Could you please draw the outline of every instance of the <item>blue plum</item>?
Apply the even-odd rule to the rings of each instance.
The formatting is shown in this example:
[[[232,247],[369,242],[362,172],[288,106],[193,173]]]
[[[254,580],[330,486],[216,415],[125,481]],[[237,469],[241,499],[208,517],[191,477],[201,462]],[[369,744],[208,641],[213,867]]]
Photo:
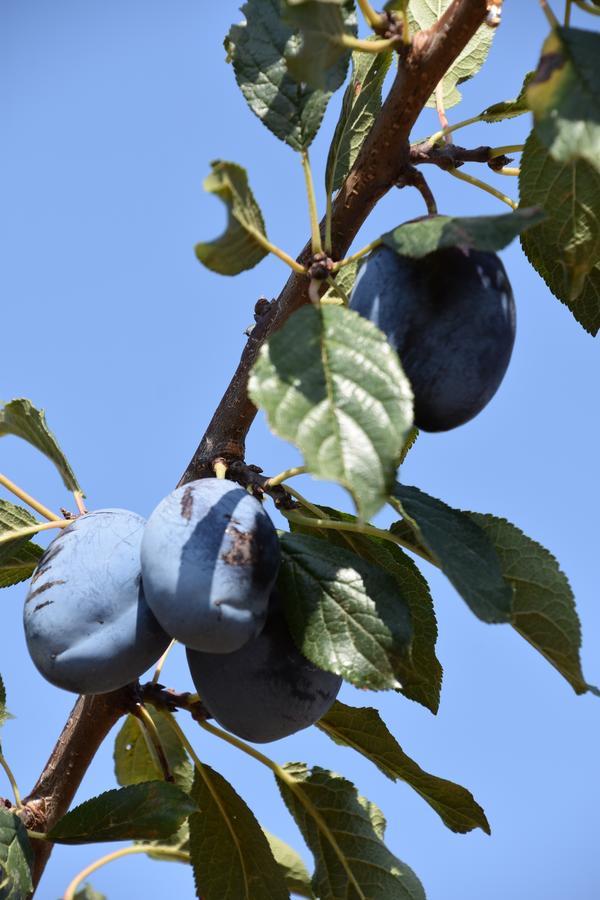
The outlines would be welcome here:
[[[145,520],[135,513],[118,509],[105,509],[92,512],[76,519],[53,540],[42,557],[34,573],[24,607],[24,622],[26,641],[31,658],[42,675],[54,685],[77,693],[92,694],[114,690],[135,680],[153,664],[168,646],[170,639],[159,625],[145,601],[141,581],[140,548]]]
[[[343,680],[337,675],[321,670],[304,657],[297,648],[287,627],[280,596],[276,591],[272,594],[266,623],[260,635],[235,652],[226,655],[203,653],[187,649],[188,663],[194,684],[203,703],[211,714],[222,726],[245,740],[262,743],[280,739],[312,725],[327,712],[335,700]]]
[[[485,407],[498,389],[509,364],[515,337],[515,304],[510,284],[501,260],[492,252],[446,248],[435,251],[420,259],[401,256],[385,245],[372,252],[359,274],[351,298],[350,307],[379,326],[398,353],[404,370],[412,385],[415,404],[415,424],[425,431],[445,431],[469,421]]]
[[[280,560],[279,541],[271,520],[258,500],[234,483],[214,478],[207,478],[184,485],[167,496],[150,516],[143,537],[141,555],[143,584],[147,601],[161,625],[172,636],[192,649],[214,653],[232,653],[259,633],[264,624],[270,592],[277,576]]]

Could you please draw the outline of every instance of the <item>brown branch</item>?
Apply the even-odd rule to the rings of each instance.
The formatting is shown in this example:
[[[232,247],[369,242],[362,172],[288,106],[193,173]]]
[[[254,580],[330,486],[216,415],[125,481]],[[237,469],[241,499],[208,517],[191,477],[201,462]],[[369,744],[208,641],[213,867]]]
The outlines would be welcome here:
[[[362,224],[378,201],[393,187],[411,162],[408,141],[411,130],[421,110],[443,75],[486,18],[487,0],[454,0],[433,28],[415,35],[411,46],[404,51],[394,84],[352,170],[335,199],[332,220],[333,259],[340,259],[344,256]],[[42,774],[28,798],[24,817],[35,830],[46,831],[66,812],[98,748],[112,727],[140,696],[133,685],[113,693],[79,698]],[[308,300],[306,277],[292,274],[277,300],[259,318],[249,337],[239,365],[180,483],[184,483],[210,471],[210,461],[219,455],[230,461],[243,460],[245,439],[256,413],[246,391],[248,374],[261,346],[271,333],[281,327],[290,315]],[[35,841],[34,847],[33,885],[38,883],[52,849],[50,843]],[[297,259],[305,265],[311,256],[308,244]]]
[[[340,260],[346,253],[358,231],[376,204],[396,183],[410,164],[408,138],[418,116],[439,81],[485,19],[487,11],[487,0],[455,0],[432,29],[417,34],[401,63],[395,81],[378,117],[351,171],[334,202],[332,217],[332,257]],[[245,438],[256,414],[256,409],[247,396],[248,375],[262,345],[270,334],[282,326],[292,313],[308,301],[308,282],[305,276],[292,274],[269,313],[256,327],[249,338],[236,371],[179,483],[185,483],[207,473],[212,458],[218,455],[230,460],[244,458]],[[297,258],[305,266],[311,257],[308,243]]]

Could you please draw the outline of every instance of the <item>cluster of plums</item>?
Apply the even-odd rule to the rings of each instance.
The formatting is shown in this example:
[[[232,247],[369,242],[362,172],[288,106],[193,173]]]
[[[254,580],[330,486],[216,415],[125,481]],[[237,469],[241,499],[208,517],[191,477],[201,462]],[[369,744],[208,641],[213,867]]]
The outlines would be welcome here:
[[[439,249],[421,258],[403,257],[385,245],[371,253],[359,273],[351,298],[350,307],[380,327],[397,353],[413,389],[415,425],[426,431],[445,431],[469,421],[483,409],[497,391],[509,364],[515,337],[515,306],[512,290],[502,263],[496,253],[456,247]]]
[[[192,679],[204,705],[218,722],[241,737],[256,742],[276,740],[313,724],[330,708],[341,686],[341,679],[314,666],[299,652],[290,635],[275,584],[280,561],[279,541],[272,522],[259,501],[234,483],[209,477],[178,488],[161,502],[147,521],[135,513],[118,509],[99,510],[79,517],[62,530],[43,555],[34,574],[25,603],[24,622],[27,647],[38,670],[52,684],[77,693],[92,694],[114,690],[136,680],[162,655],[173,637],[185,645]]]

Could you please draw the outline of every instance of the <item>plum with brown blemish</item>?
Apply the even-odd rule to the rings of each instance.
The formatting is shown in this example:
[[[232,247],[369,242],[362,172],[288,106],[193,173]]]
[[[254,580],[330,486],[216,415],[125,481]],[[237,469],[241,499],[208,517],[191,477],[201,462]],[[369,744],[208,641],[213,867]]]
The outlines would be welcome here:
[[[419,259],[400,255],[386,246],[381,246],[371,253],[360,272],[351,296],[350,307],[379,327],[397,353],[414,392],[414,422],[421,429],[433,432],[451,429],[469,421],[483,409],[495,394],[507,370],[515,338],[515,305],[511,287],[501,259],[493,252],[454,247],[439,249]]]
[[[266,623],[260,635],[247,643],[238,651],[228,655],[187,651],[188,662],[195,687],[208,711],[221,725],[241,738],[252,742],[265,743],[286,737],[315,723],[328,711],[336,698],[342,683],[339,676],[320,669],[303,656],[293,641],[286,622],[281,597],[275,590],[271,596]]]
[[[166,497],[151,515],[145,529],[141,550],[142,576],[147,601],[164,630],[183,644],[196,650],[213,653],[230,653],[237,650],[259,633],[265,621],[269,595],[277,576],[280,559],[279,541],[272,522],[259,501],[235,483],[214,478],[206,478],[182,486]]]
[[[40,673],[55,686],[81,694],[95,694],[114,690],[136,680],[157,660],[167,647],[170,639],[159,625],[145,601],[141,581],[140,548],[145,520],[135,513],[118,509],[106,509],[92,512],[76,519],[59,533],[41,558],[32,578],[24,609],[24,623],[27,646],[33,661]]]

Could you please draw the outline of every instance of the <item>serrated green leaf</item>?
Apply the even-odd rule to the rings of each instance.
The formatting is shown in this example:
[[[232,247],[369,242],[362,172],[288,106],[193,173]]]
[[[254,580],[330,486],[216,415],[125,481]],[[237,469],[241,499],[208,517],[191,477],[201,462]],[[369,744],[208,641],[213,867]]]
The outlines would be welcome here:
[[[138,718],[128,714],[116,738],[114,752],[115,775],[119,785],[124,786],[163,779],[163,772],[156,764],[150,752]],[[177,785],[186,792],[190,791],[193,780],[193,768],[184,747],[168,721],[169,714],[154,708],[147,709],[155,724],[168,765]]]
[[[29,400],[24,398],[19,398],[4,404],[0,408],[0,437],[8,435],[14,435],[28,442],[51,460],[59,472],[67,489],[71,491],[82,491],[73,472],[53,433],[48,429],[44,411],[36,409]]]
[[[295,46],[288,45],[286,56],[288,70],[296,82],[321,90],[326,89],[329,70],[344,59],[346,67],[350,57],[350,51],[341,43],[346,30],[342,11],[342,0],[283,0],[284,19],[299,34],[300,39]]]
[[[255,404],[266,411],[270,427],[277,434],[295,444],[303,454],[307,469],[317,477],[339,483],[350,492],[361,517],[369,518],[381,508],[391,488],[401,451],[412,423],[412,393],[397,356],[383,334],[371,323],[354,312],[339,306],[305,306],[293,314],[262,348],[250,376],[248,393]]]
[[[107,900],[106,895],[103,894],[95,890],[89,883],[85,883],[77,892],[75,895],[74,900]]]
[[[419,436],[419,429],[415,426],[413,426],[410,431],[403,448],[400,459],[400,466],[404,463],[409,453],[414,446]]]
[[[548,37],[543,47],[539,66],[527,89],[527,101],[534,114],[537,136],[555,162],[563,163],[584,160],[600,172],[600,72],[598,66],[600,55],[600,34],[586,30],[557,27]]]
[[[422,704],[436,714],[439,705],[442,675],[442,668],[435,654],[435,646],[437,638],[437,624],[432,601],[427,583],[414,563],[397,545],[370,535],[290,523],[293,531],[313,535],[341,547],[346,547],[368,562],[385,570],[394,578],[399,592],[399,602],[408,604],[412,621],[413,633],[410,657],[397,662],[396,671],[402,686],[400,690],[407,697]],[[321,507],[327,518],[347,522],[356,522],[354,517],[328,507]],[[303,510],[303,516],[313,516],[309,511]]]
[[[325,90],[316,90],[305,84],[298,84],[288,72],[285,54],[298,47],[299,37],[283,20],[280,0],[248,0],[241,9],[247,19],[244,23],[232,27],[225,42],[229,57],[233,64],[236,80],[251,110],[276,137],[285,142],[296,152],[309,147],[318,131],[331,96],[345,80],[348,58],[343,56],[328,72]],[[353,2],[347,1],[342,8],[346,27],[352,34],[357,30]]]
[[[33,889],[31,877],[31,867],[33,860],[33,855],[26,830],[18,816],[4,808],[0,805],[0,900],[24,900]]]
[[[504,248],[519,234],[544,220],[546,214],[538,207],[520,208],[511,213],[487,216],[469,217],[454,217],[442,215],[426,218],[419,221],[405,223],[381,236],[381,241],[400,255],[416,258],[421,258],[439,249],[453,247],[495,252]]]
[[[330,710],[316,725],[336,742],[352,748],[369,759],[392,781],[403,780],[416,790],[437,813],[448,828],[457,833],[466,833],[478,828],[489,834],[490,828],[484,812],[468,790],[457,784],[430,774],[421,769],[411,758],[406,755],[381,718],[376,709],[350,707],[336,701]]]
[[[459,103],[462,97],[456,86],[477,74],[485,62],[493,40],[495,29],[483,24],[475,33],[453,63],[442,79],[442,89],[444,108],[448,109]],[[408,11],[411,28],[411,34],[416,30],[425,30],[431,28],[450,6],[453,0],[411,0]],[[436,108],[435,94],[428,100],[427,107]]]
[[[579,695],[591,689],[584,679],[580,663],[581,629],[570,584],[551,553],[508,521],[488,514],[468,513],[495,546],[500,560],[504,577],[513,587],[512,626],[560,672]]]
[[[0,535],[6,539],[12,532],[17,532],[21,529],[36,525],[36,520],[27,510],[8,501],[0,499]],[[21,549],[29,543],[29,537],[16,537],[12,540],[0,544],[0,566],[15,555]]]
[[[517,97],[512,100],[499,102],[488,107],[479,114],[478,118],[485,122],[490,123],[498,122],[519,116],[529,111],[529,107],[526,94],[527,88],[535,73],[530,71],[525,77],[522,87]]]
[[[294,849],[277,837],[263,829],[273,855],[283,874],[288,890],[295,896],[314,900],[314,894],[312,890],[311,877],[301,857]]]
[[[31,577],[44,551],[35,543],[27,542],[16,548],[12,541],[10,545],[11,551],[10,555],[4,556],[0,559],[0,588],[8,587],[23,582]]]
[[[73,844],[126,840],[155,840],[171,837],[185,818],[197,809],[196,803],[176,785],[160,781],[152,781],[105,792],[99,796],[84,802],[65,815],[48,833],[49,839],[56,843]]]
[[[526,142],[521,162],[520,184],[520,202],[525,205],[535,204],[545,208],[546,220],[522,235],[521,242],[526,256],[555,296],[569,308],[579,323],[594,336],[600,327],[600,219],[598,212],[600,205],[600,172],[583,160],[561,163],[553,160],[533,131]]]
[[[302,763],[289,763],[284,766],[287,778],[278,782],[283,799],[295,820],[315,859],[316,869],[313,878],[314,891],[319,900],[339,900],[344,897],[356,900],[425,900],[424,890],[413,871],[393,855],[384,844],[385,819],[376,806],[358,795],[355,786],[340,776],[315,766],[311,771]]]
[[[489,538],[473,521],[469,516],[428,495],[416,488],[396,483],[394,490],[394,496],[400,505],[406,520],[392,526],[390,530],[399,535],[408,543],[412,541],[416,549],[423,545],[477,617],[488,623],[510,622],[512,607],[512,589],[504,580],[497,552]]]
[[[226,230],[219,238],[211,242],[199,242],[195,248],[197,258],[209,269],[223,275],[236,275],[257,265],[268,253],[260,239],[266,238],[265,227],[261,211],[249,186],[246,171],[239,165],[224,161],[211,162],[212,172],[205,180],[203,185],[205,190],[218,196],[228,208],[228,218]]]
[[[359,687],[376,690],[401,688],[400,680],[406,668],[412,633],[408,603],[389,574],[348,550],[311,536],[285,533],[281,536],[282,558],[278,584],[285,601],[286,618],[295,641],[305,656],[320,668],[337,674]]]
[[[322,303],[332,302],[334,298],[339,298],[344,305],[348,306],[349,302],[349,297],[356,279],[358,268],[358,262],[353,262],[343,267],[336,273],[334,282],[327,290],[321,298]]]
[[[326,190],[330,195],[339,189],[353,165],[381,107],[382,86],[393,56],[392,52],[373,54],[357,51],[352,54],[352,77],[345,93],[339,119],[332,139],[327,161],[325,178]]]
[[[192,795],[199,811],[190,817],[190,849],[197,894],[203,900],[290,900],[282,872],[274,858],[265,835],[250,809],[223,777],[209,766],[202,764],[202,775],[195,773]]]

